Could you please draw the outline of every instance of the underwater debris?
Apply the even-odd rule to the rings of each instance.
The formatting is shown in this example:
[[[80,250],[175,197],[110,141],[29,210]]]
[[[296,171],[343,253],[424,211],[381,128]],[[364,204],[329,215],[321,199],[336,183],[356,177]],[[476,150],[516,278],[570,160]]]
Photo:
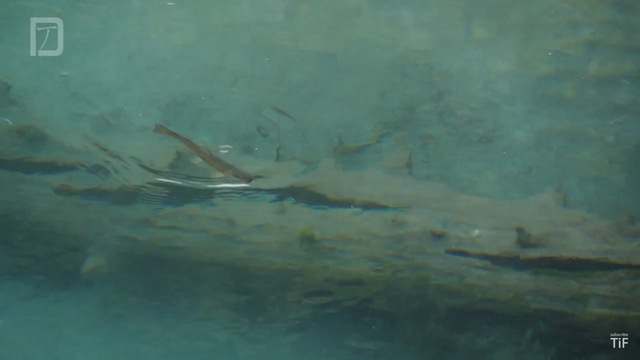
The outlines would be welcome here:
[[[264,126],[260,125],[256,125],[256,130],[262,138],[266,138],[269,137],[270,133],[268,129]]]
[[[391,150],[377,165],[379,167],[383,169],[388,171],[406,174],[412,176],[414,171],[413,154],[413,149],[402,146],[396,146],[395,143]]]
[[[331,198],[324,194],[304,187],[294,186],[272,189],[262,189],[249,187],[232,189],[198,188],[162,182],[148,182],[141,185],[127,185],[116,187],[107,187],[103,186],[84,188],[78,188],[65,184],[54,187],[54,194],[61,196],[76,196],[87,200],[98,201],[127,206],[136,203],[151,203],[157,205],[181,206],[205,201],[214,200],[219,196],[227,198],[231,196],[249,201],[269,201],[280,202],[290,199],[301,205],[322,208],[374,210],[401,209],[399,208],[364,200],[352,199],[337,199]],[[144,168],[149,171],[156,171],[150,168]]]
[[[333,291],[328,289],[318,289],[306,291],[302,295],[302,303],[309,305],[318,306],[335,305],[337,300],[333,297],[337,294]]]
[[[636,218],[632,214],[628,214],[623,216],[614,222],[614,227],[617,232],[622,235],[626,237],[632,238],[636,238],[640,237],[640,226],[639,226]]]
[[[107,264],[106,257],[99,255],[90,255],[84,262],[80,270],[81,274],[87,276],[91,274],[95,274],[100,273],[105,271]]]
[[[283,162],[297,159],[296,156],[286,147],[281,144],[276,147],[275,152],[275,162]],[[299,160],[303,161],[302,159]]]
[[[134,205],[137,201],[138,195],[142,187],[138,186],[128,185],[116,187],[117,188],[103,186],[88,188],[78,188],[64,184],[54,186],[53,191],[56,195],[63,196],[75,196],[90,200],[100,200],[109,202],[116,205]]]
[[[109,148],[105,145],[95,140],[85,136],[85,138],[89,141],[91,145],[109,158],[109,159],[114,160],[121,164],[126,168],[128,168],[132,165],[128,161],[114,151]]]
[[[353,155],[361,153],[368,148],[375,144],[374,142],[370,142],[361,144],[349,145],[345,145],[345,144],[341,136],[338,136],[336,145],[332,149],[334,156],[341,157]]]
[[[309,227],[304,227],[299,231],[297,236],[300,250],[312,255],[317,256],[321,256],[333,254],[336,250],[334,247],[323,244],[317,235],[315,230]]]
[[[19,104],[16,98],[11,92],[13,86],[8,80],[4,78],[0,78],[0,108],[7,106],[14,106]]]
[[[353,287],[366,286],[367,284],[365,280],[361,278],[356,278],[352,279],[342,280],[336,281],[336,284],[342,286]]]
[[[110,170],[105,166],[100,164],[93,164],[91,165],[86,167],[86,171],[91,174],[97,176],[102,179],[108,179],[112,174]]]
[[[116,127],[120,123],[113,116],[107,113],[100,112],[98,113],[94,113],[78,110],[72,110],[72,114],[82,118],[83,120],[87,120],[93,123],[93,125],[100,126],[107,129]]]
[[[515,227],[516,235],[516,243],[519,247],[524,248],[532,248],[537,247],[537,244],[536,244],[532,241],[533,237],[531,233],[527,232],[523,226],[519,225]]]
[[[640,270],[640,264],[616,262],[605,258],[584,258],[560,256],[547,256],[525,257],[518,255],[510,255],[490,254],[470,251],[459,249],[446,249],[444,253],[452,255],[489,261],[493,265],[524,271],[525,270],[553,270],[567,272],[609,271],[624,270]]]
[[[0,158],[0,170],[17,172],[30,175],[36,174],[47,175],[63,173],[77,170],[86,167],[82,163],[76,162],[68,162],[60,160],[40,159],[29,157],[20,157],[22,158],[8,159]]]
[[[314,206],[324,206],[338,208],[359,208],[365,210],[400,209],[403,207],[396,207],[383,204],[372,201],[356,199],[340,199],[332,198],[325,194],[314,190],[310,188],[301,186],[290,186],[283,189],[277,200],[283,200],[287,198],[290,198],[297,202]]]
[[[431,237],[435,239],[444,239],[446,236],[446,231],[445,231],[441,229],[431,229],[430,232]]]
[[[8,80],[4,78],[0,78],[0,92],[8,93],[11,91],[12,87],[12,86],[8,81]]]
[[[29,124],[20,124],[13,127],[15,135],[20,139],[27,145],[34,148],[41,148],[45,146],[50,140],[50,136],[45,132],[35,125]]]
[[[298,240],[300,249],[307,251],[312,250],[320,245],[320,243],[317,237],[316,233],[314,229],[307,227],[303,227],[305,228],[300,229],[297,235]]]
[[[329,297],[334,295],[335,293],[334,291],[327,289],[319,289],[315,290],[311,290],[307,291],[302,295],[305,297]]]
[[[516,235],[516,243],[520,248],[527,249],[545,247],[548,243],[549,237],[553,237],[553,234],[548,234],[534,235],[526,230],[522,225],[518,225],[515,227]]]
[[[160,170],[152,168],[144,164],[144,162],[138,159],[135,159],[139,167],[155,175],[165,176],[169,177],[176,174],[183,174],[187,176],[192,176],[199,177],[203,179],[210,179],[211,174],[209,168],[198,165],[203,161],[190,152],[177,149],[176,150],[166,166],[167,171]]]
[[[187,138],[175,132],[160,124],[156,124],[154,128],[154,132],[159,134],[168,136],[176,139],[183,144],[197,156],[212,167],[226,176],[230,176],[248,183],[253,182],[253,176],[245,171],[212,154],[209,150],[196,144]]]
[[[315,231],[314,229],[307,227],[303,227],[298,233],[298,240],[299,240],[301,244],[314,244],[318,242]]]

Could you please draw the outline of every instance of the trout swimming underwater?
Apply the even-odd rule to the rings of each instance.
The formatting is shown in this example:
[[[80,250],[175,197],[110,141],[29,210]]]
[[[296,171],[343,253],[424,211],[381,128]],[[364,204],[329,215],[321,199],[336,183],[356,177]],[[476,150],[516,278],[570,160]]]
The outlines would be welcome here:
[[[154,132],[160,134],[172,137],[178,140],[193,152],[195,155],[218,171],[226,176],[233,177],[243,181],[244,182],[249,183],[253,180],[253,176],[245,171],[212,154],[209,150],[196,144],[187,138],[175,132],[160,124],[156,124],[154,128]]]

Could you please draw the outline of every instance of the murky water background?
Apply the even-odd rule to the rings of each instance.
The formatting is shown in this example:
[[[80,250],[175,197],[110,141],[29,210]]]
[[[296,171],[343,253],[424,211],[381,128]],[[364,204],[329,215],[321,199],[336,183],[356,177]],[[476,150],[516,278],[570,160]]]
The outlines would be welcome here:
[[[153,1],[11,1],[0,11],[0,92],[1,178],[0,357],[10,359],[290,359],[385,359],[389,358],[582,359],[631,358],[638,351],[639,309],[626,299],[638,296],[637,269],[579,274],[545,263],[507,265],[519,269],[500,272],[486,264],[448,262],[444,251],[456,248],[502,256],[607,258],[617,264],[638,264],[640,177],[639,122],[640,6],[632,1],[537,1],[533,3],[453,1]],[[231,190],[212,192],[212,171],[178,143],[151,132],[159,122],[260,176],[249,193]],[[58,17],[64,21],[64,53],[58,57],[29,56],[30,17]],[[609,333],[630,331],[631,348],[612,350]],[[498,290],[495,297],[474,288],[515,283],[524,287]],[[59,35],[52,33],[43,48],[53,47]],[[585,317],[568,310],[578,305]]]

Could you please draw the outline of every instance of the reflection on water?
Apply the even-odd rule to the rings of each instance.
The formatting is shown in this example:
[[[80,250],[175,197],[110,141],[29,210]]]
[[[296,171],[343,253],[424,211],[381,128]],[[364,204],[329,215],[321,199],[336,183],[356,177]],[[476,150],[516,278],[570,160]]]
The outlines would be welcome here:
[[[2,183],[0,255],[0,358],[156,359],[381,359],[394,358],[577,359],[634,358],[640,338],[639,295],[638,124],[638,5],[631,1],[538,2],[518,5],[496,0],[480,4],[471,1],[329,2],[241,0],[215,2],[11,2],[0,15],[0,172]],[[58,57],[29,57],[28,23],[31,16],[52,16],[64,20],[64,54]],[[629,334],[626,349],[612,348],[612,333]],[[152,133],[156,123],[176,131],[174,139]]]

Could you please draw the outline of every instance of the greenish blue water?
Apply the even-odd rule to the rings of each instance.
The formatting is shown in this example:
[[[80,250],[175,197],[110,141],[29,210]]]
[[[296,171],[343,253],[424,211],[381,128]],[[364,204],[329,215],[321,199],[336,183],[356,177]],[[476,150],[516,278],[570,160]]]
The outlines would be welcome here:
[[[640,44],[639,5],[632,1],[539,1],[523,4],[504,1],[306,1],[302,0],[146,1],[14,1],[3,5],[0,14],[0,171],[1,187],[0,284],[0,359],[465,359],[631,359],[638,355],[638,307],[606,308],[600,326],[560,309],[557,319],[548,299],[505,305],[470,290],[472,300],[424,285],[433,270],[379,270],[376,261],[389,265],[374,249],[398,250],[397,266],[413,266],[420,254],[397,243],[436,235],[410,230],[422,221],[438,225],[451,239],[432,245],[439,251],[457,244],[454,233],[468,240],[482,231],[508,231],[482,222],[437,219],[438,207],[428,217],[383,202],[393,198],[394,190],[385,179],[373,187],[361,186],[377,201],[356,201],[358,188],[304,188],[298,180],[331,162],[336,168],[329,179],[365,171],[364,182],[380,173],[407,184],[446,184],[455,193],[501,201],[522,201],[551,190],[564,214],[574,210],[617,225],[597,234],[603,242],[588,255],[607,258],[622,244],[632,250],[622,262],[633,262],[640,239],[636,218],[640,215]],[[151,132],[159,122],[240,167],[260,176],[250,189],[212,190],[211,170],[176,141]],[[342,247],[341,240],[375,238],[359,231],[388,220],[400,233],[391,244]],[[622,285],[606,294],[615,300],[619,291],[634,295],[637,269],[612,274]],[[589,254],[580,244],[558,245],[533,255]],[[631,332],[629,349],[611,349],[610,332]],[[582,234],[583,230],[559,219],[546,223],[559,233]],[[253,247],[260,237],[296,239],[290,244]],[[207,229],[202,213],[230,207],[228,218],[218,214]],[[65,24],[62,31],[46,19],[30,28],[32,17],[55,17]],[[227,247],[207,248],[201,240],[220,235]],[[291,218],[279,225],[262,213],[270,209]],[[350,275],[317,275],[335,264]],[[159,241],[147,233],[147,226],[165,230]],[[466,281],[466,272],[453,266],[446,272]],[[228,250],[244,262],[221,261]],[[301,258],[289,259],[287,250],[300,247]],[[37,51],[59,49],[61,54],[47,57]],[[277,269],[247,255],[280,263]],[[379,280],[387,271],[402,280]],[[499,253],[523,255],[515,246]],[[366,282],[367,294],[357,292],[359,281]],[[25,156],[54,163],[26,163]],[[320,285],[329,282],[347,295]],[[73,163],[67,169],[55,160]]]

